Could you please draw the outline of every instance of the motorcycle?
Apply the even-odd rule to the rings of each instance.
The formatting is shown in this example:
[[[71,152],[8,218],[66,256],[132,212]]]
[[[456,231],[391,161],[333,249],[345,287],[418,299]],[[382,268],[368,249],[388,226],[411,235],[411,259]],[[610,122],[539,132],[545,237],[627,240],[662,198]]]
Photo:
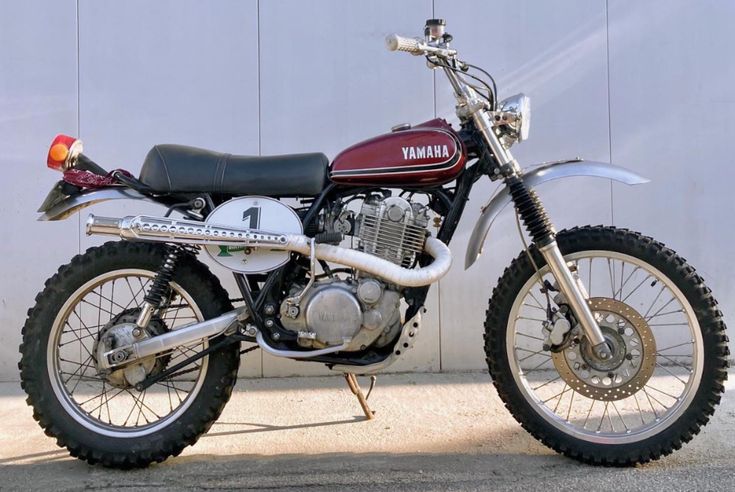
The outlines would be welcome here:
[[[656,240],[622,228],[583,226],[557,232],[534,188],[549,181],[574,176],[598,177],[636,186],[648,180],[612,164],[573,159],[522,169],[509,148],[529,138],[530,101],[523,93],[498,102],[494,79],[483,69],[461,60],[441,19],[429,19],[422,38],[387,37],[388,49],[424,57],[429,68],[445,74],[457,99],[458,130],[442,119],[394,127],[390,132],[347,148],[331,162],[321,153],[256,157],[232,155],[178,145],[155,145],[147,156],[138,178],[123,170],[106,171],[83,153],[82,141],[60,134],[50,146],[47,165],[64,174],[40,208],[41,220],[63,220],[97,202],[119,199],[150,201],[168,207],[164,216],[88,217],[86,233],[118,238],[76,256],[47,281],[24,325],[20,367],[23,385],[39,425],[74,457],[113,468],[142,467],[178,454],[211,427],[231,395],[242,354],[259,348],[274,356],[318,363],[344,375],[369,419],[373,414],[355,377],[381,372],[410,350],[419,333],[428,289],[449,271],[453,258],[449,247],[474,184],[484,177],[504,185],[484,206],[467,244],[466,269],[477,260],[494,219],[512,203],[522,241],[521,222],[531,240],[503,273],[491,295],[484,326],[484,347],[493,383],[509,411],[530,434],[557,452],[593,465],[631,465],[657,459],[680,448],[705,426],[723,392],[729,353],[722,314],[705,282],[685,260]],[[201,253],[233,273],[242,298],[231,300],[217,277],[196,256]]]

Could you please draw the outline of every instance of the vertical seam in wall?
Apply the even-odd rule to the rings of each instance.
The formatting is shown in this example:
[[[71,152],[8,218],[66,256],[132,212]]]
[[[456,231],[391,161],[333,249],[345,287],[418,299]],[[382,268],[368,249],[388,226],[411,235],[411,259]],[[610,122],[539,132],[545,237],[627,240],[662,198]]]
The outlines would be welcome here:
[[[257,59],[256,63],[257,69],[257,104],[258,122],[257,126],[258,144],[258,156],[262,155],[261,124],[261,48],[260,25],[260,0],[256,0],[256,39],[256,49]],[[258,354],[260,357],[260,377],[265,378],[264,367],[264,357],[263,352],[261,349]]]
[[[438,342],[439,372],[443,371],[442,337],[442,307],[441,284],[441,279],[436,283],[437,295],[437,309],[438,331]],[[434,118],[437,118],[437,101],[436,78],[436,71],[432,69],[433,91],[433,110]],[[436,18],[435,13],[435,0],[432,0],[432,18]]]
[[[261,50],[260,27],[260,0],[256,0],[256,9],[257,27],[256,31],[257,35],[256,45],[257,59],[257,95],[258,127],[257,131],[258,135],[258,155],[262,155],[261,130]]]
[[[609,159],[612,164],[613,160],[612,141],[611,107],[611,96],[610,73],[610,55],[609,22],[609,0],[605,0],[605,11],[606,33],[606,59],[607,81],[608,130]],[[610,180],[610,210],[611,224],[615,226],[614,203],[614,184],[612,180]]]
[[[80,7],[80,0],[76,0],[76,87],[77,91],[76,112],[76,135],[81,139],[80,116],[80,17],[79,13]],[[77,212],[77,220],[78,224],[77,231],[78,253],[81,253],[81,214]]]

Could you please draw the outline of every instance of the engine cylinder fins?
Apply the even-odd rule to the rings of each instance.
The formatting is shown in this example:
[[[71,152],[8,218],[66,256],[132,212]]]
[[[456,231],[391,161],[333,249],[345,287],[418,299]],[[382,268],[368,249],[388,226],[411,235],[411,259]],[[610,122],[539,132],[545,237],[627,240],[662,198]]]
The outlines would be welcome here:
[[[426,228],[428,224],[428,216],[423,205],[411,202],[401,197],[390,197],[380,200],[366,200],[363,204],[359,218],[359,230],[358,234],[361,249],[365,252],[379,257],[406,268],[411,266],[416,256],[422,252],[426,238]]]
[[[534,242],[539,246],[544,246],[549,244],[554,241],[556,232],[544,207],[534,190],[528,188],[521,178],[514,176],[506,180],[509,191],[518,213],[525,226]]]

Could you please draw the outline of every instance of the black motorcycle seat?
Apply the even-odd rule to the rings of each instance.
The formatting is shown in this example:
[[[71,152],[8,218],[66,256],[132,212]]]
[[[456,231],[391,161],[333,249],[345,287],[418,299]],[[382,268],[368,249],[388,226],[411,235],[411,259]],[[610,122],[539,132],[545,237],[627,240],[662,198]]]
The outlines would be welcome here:
[[[142,167],[139,180],[156,192],[168,193],[173,192],[211,193],[225,195],[246,195],[253,194],[280,197],[315,196],[324,188],[329,160],[323,153],[311,153],[271,156],[242,156],[216,152],[182,145],[163,144],[154,146],[147,155]]]

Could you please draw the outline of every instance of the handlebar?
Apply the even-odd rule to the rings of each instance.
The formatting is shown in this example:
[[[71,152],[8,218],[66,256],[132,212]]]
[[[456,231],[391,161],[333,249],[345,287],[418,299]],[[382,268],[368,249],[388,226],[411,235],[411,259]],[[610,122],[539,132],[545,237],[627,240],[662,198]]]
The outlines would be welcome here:
[[[397,34],[392,34],[386,37],[386,45],[389,51],[404,51],[416,55],[421,55],[423,52],[420,41],[417,39],[404,37]]]
[[[456,50],[440,47],[427,43],[419,38],[408,38],[396,34],[392,34],[386,37],[386,46],[389,51],[404,51],[416,56],[423,55],[433,55],[445,58],[451,57],[456,55]]]

